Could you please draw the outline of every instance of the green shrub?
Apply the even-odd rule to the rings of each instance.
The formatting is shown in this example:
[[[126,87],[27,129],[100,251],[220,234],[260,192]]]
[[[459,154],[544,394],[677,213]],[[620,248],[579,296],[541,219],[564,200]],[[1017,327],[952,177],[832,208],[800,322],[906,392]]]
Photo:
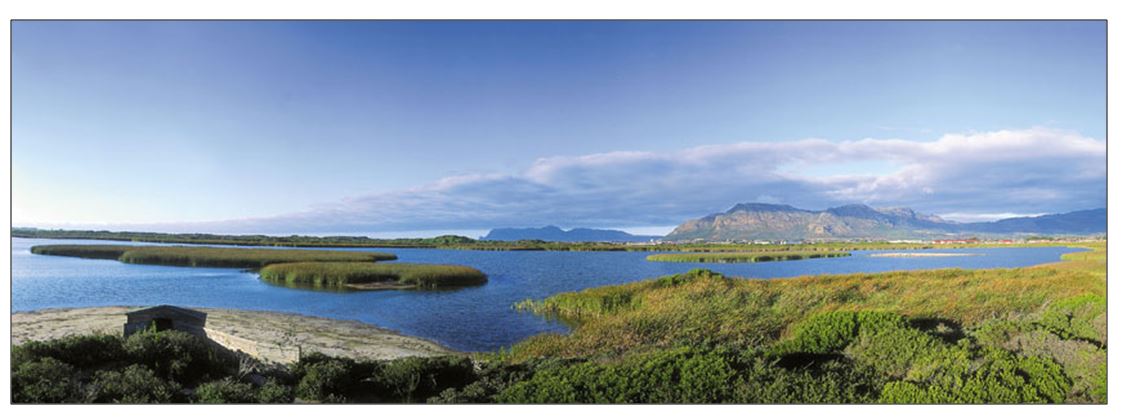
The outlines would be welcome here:
[[[131,361],[146,366],[162,378],[189,385],[203,380],[209,377],[217,377],[226,374],[235,366],[231,363],[232,359],[221,358],[203,339],[180,331],[170,330],[157,332],[147,331],[134,334],[125,339],[124,347]]]
[[[82,369],[94,368],[122,361],[127,357],[120,337],[106,334],[94,334],[92,335],[74,335],[46,341],[30,341],[13,348],[13,362],[18,363],[26,361],[32,361],[48,357],[53,358]]]
[[[294,400],[293,395],[293,391],[291,387],[283,384],[274,379],[270,378],[257,391],[257,402],[267,404],[279,404],[290,403]]]
[[[238,382],[229,377],[219,380],[205,383],[198,386],[195,391],[195,395],[197,402],[201,403],[220,404],[245,403],[255,403],[258,399],[254,389],[253,385],[248,383]]]
[[[600,364],[592,361],[551,367],[536,372],[532,378],[512,385],[497,396],[496,401],[511,403],[707,403],[727,400],[734,372],[726,359],[716,353],[695,351],[686,347],[632,356],[617,364]]]
[[[297,397],[304,400],[326,402],[345,402],[355,390],[360,378],[356,372],[355,364],[352,360],[335,358],[317,358],[302,359],[296,370],[296,374],[299,378],[295,393]]]
[[[744,365],[740,367],[729,401],[737,403],[785,404],[792,403],[866,403],[875,402],[884,380],[880,375],[870,368],[838,360],[833,360],[815,363],[809,366],[791,368],[781,367],[765,356],[756,356],[748,359]]]
[[[783,352],[796,352],[820,354],[839,352],[854,342],[862,332],[870,333],[888,329],[897,329],[906,326],[906,320],[900,315],[886,312],[864,311],[855,312],[845,311],[821,313],[810,317],[794,326],[790,338],[779,345],[777,350]]]
[[[1037,323],[1064,339],[1076,338],[1090,341],[1103,346],[1106,342],[1106,302],[1103,296],[1091,294],[1086,294],[1060,300],[1048,306]]]
[[[378,393],[384,397],[389,393],[393,394],[392,400],[403,402],[421,401],[439,394],[446,389],[463,387],[476,380],[471,360],[465,357],[453,356],[442,356],[440,357],[409,357],[385,362],[374,377]]]
[[[152,371],[141,365],[131,365],[120,371],[100,371],[96,373],[90,385],[87,401],[97,403],[165,403],[182,401],[181,397],[178,392],[179,388],[174,382],[168,382],[161,379]]]
[[[1058,364],[1050,360],[1037,357],[1022,357],[998,350],[987,350],[976,369],[950,379],[942,379],[932,384],[917,382],[894,382],[886,384],[880,398],[882,403],[988,403],[1007,404],[1030,403],[1063,403],[1071,384]]]
[[[70,365],[51,357],[46,357],[41,359],[25,362],[13,368],[12,379],[12,403],[71,403],[80,401],[81,397],[79,391],[76,370]]]

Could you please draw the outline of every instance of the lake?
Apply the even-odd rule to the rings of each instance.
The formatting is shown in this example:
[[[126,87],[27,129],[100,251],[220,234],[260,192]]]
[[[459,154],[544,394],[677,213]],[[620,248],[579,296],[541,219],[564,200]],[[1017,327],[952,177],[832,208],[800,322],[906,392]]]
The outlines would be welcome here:
[[[927,269],[952,267],[973,268],[1019,267],[1059,261],[1062,254],[1083,250],[1053,247],[1029,248],[986,248],[919,250],[906,252],[970,253],[978,256],[944,257],[873,257],[869,255],[902,251],[855,251],[851,257],[737,264],[647,262],[645,258],[651,252],[559,252],[525,251],[504,252],[430,249],[337,249],[341,251],[377,251],[395,253],[401,262],[462,264],[476,268],[489,275],[489,283],[483,286],[443,291],[327,292],[286,288],[263,283],[256,274],[234,269],[174,267],[126,264],[111,260],[96,260],[30,254],[33,245],[70,243],[157,245],[153,244],[107,241],[26,239],[13,238],[12,243],[12,312],[47,308],[161,304],[276,311],[359,321],[432,340],[457,350],[484,351],[509,346],[526,337],[543,332],[567,332],[565,325],[511,309],[512,304],[527,298],[539,299],[556,293],[629,282],[702,268],[740,277],[771,278],[805,275]]]

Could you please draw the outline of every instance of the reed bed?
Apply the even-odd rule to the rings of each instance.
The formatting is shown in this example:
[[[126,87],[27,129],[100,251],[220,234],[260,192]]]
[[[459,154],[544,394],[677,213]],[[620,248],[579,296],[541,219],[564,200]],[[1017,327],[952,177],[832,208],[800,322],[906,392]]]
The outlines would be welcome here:
[[[478,270],[467,266],[427,264],[393,263],[332,262],[299,262],[295,263],[271,264],[260,271],[261,280],[286,286],[341,290],[353,289],[364,290],[415,288],[426,289],[480,285],[486,283],[487,279],[486,275]]]
[[[371,262],[397,259],[395,255],[386,253],[319,250],[291,250],[209,247],[165,246],[122,246],[100,245],[45,245],[32,247],[31,252],[35,254],[104,259],[115,259],[124,263],[198,267],[249,268],[258,269],[270,264],[313,261],[324,262]]]

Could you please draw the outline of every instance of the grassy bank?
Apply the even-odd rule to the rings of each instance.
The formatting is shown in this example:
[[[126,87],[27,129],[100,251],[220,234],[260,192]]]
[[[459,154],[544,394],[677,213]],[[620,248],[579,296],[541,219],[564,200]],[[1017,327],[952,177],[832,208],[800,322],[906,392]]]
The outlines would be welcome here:
[[[850,252],[773,252],[762,251],[758,252],[703,252],[689,253],[655,254],[646,257],[647,261],[664,262],[724,263],[748,263],[810,259],[843,257],[850,256]]]
[[[572,362],[507,389],[502,399],[526,401],[564,393],[576,399],[642,399],[642,392],[629,392],[626,382],[603,383],[607,377],[639,373],[650,359],[691,348],[681,361],[707,361],[718,373],[714,387],[728,387],[721,399],[741,401],[939,403],[1106,402],[1105,243],[1091,244],[1093,251],[1065,255],[1063,262],[1027,268],[978,270],[951,269],[873,274],[832,275],[770,280],[733,279],[705,270],[623,285],[595,288],[517,304],[517,308],[565,320],[576,326],[569,335],[545,334],[529,338],[495,357],[513,363],[545,358],[568,359]]]
[[[348,252],[324,250],[289,250],[172,246],[117,246],[95,245],[43,245],[30,248],[33,254],[103,259],[114,259],[125,263],[199,267],[250,268],[257,269],[270,264],[313,261],[324,262],[368,262],[397,259],[395,255],[383,253],[365,252]]]
[[[261,279],[269,282],[288,286],[330,289],[366,289],[420,288],[424,289],[478,285],[486,283],[487,276],[475,268],[455,265],[440,265],[397,263],[384,264],[345,262],[300,262],[275,264],[264,267],[260,272]]]

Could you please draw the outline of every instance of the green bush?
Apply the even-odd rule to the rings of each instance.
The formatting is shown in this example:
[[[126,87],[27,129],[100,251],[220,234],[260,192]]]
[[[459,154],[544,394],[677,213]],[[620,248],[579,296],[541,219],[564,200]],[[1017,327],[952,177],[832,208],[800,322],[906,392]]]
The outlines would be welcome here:
[[[1104,297],[1092,294],[1087,294],[1060,300],[1048,306],[1037,323],[1059,336],[1066,339],[1082,339],[1104,346],[1106,342],[1106,302]]]
[[[296,396],[303,400],[326,402],[343,402],[350,398],[360,379],[356,372],[355,364],[352,360],[346,359],[319,357],[302,359],[295,372],[299,379],[295,392]]]
[[[25,362],[13,368],[12,379],[12,403],[68,403],[79,402],[81,398],[76,377],[76,372],[73,367],[54,358],[48,357],[41,359]]]
[[[822,354],[838,352],[851,344],[862,332],[871,333],[879,330],[890,329],[896,329],[906,326],[906,320],[900,315],[886,312],[866,311],[853,312],[847,311],[821,313],[810,317],[794,326],[789,340],[785,341],[779,345],[777,351],[790,353],[795,352]]]
[[[441,357],[409,357],[385,362],[373,378],[377,392],[381,397],[401,402],[410,402],[421,401],[439,394],[446,389],[463,387],[476,380],[471,360],[465,357],[453,356],[443,356]],[[386,396],[392,393],[392,397]]]
[[[258,399],[254,389],[253,385],[248,383],[238,382],[229,377],[219,380],[205,383],[198,386],[195,391],[196,401],[200,403],[220,404],[255,403]]]
[[[68,336],[46,341],[29,341],[13,349],[13,363],[18,363],[50,357],[82,369],[93,368],[122,361],[126,358],[127,354],[123,347],[121,338],[117,336],[104,334]]]
[[[168,382],[161,379],[151,370],[141,365],[133,364],[120,371],[100,371],[96,373],[90,385],[87,401],[97,403],[159,403],[182,402],[178,386],[173,382]]]
[[[592,361],[552,367],[536,372],[532,378],[512,385],[497,396],[497,401],[511,403],[707,403],[727,400],[734,372],[726,359],[715,353],[701,353],[688,348],[679,348],[629,357],[617,364],[600,364]]]
[[[170,330],[157,332],[146,331],[133,334],[125,340],[124,347],[131,361],[137,364],[145,365],[163,379],[172,380],[182,384],[191,384],[202,381],[209,377],[217,377],[227,374],[234,366],[231,359],[221,358],[203,339],[180,331]]]
[[[1037,357],[1022,357],[998,350],[987,350],[976,369],[950,379],[942,379],[933,384],[918,382],[902,381],[886,384],[880,398],[882,403],[985,403],[989,404],[1052,403],[1063,402],[1071,385],[1059,365],[1050,360]]]
[[[875,403],[884,379],[880,375],[870,368],[838,360],[833,360],[792,368],[780,367],[772,360],[764,356],[751,357],[740,369],[729,401],[737,403],[785,404],[790,403]]]
[[[267,404],[283,404],[290,403],[294,400],[292,388],[281,383],[274,379],[270,378],[257,390],[257,402]]]

